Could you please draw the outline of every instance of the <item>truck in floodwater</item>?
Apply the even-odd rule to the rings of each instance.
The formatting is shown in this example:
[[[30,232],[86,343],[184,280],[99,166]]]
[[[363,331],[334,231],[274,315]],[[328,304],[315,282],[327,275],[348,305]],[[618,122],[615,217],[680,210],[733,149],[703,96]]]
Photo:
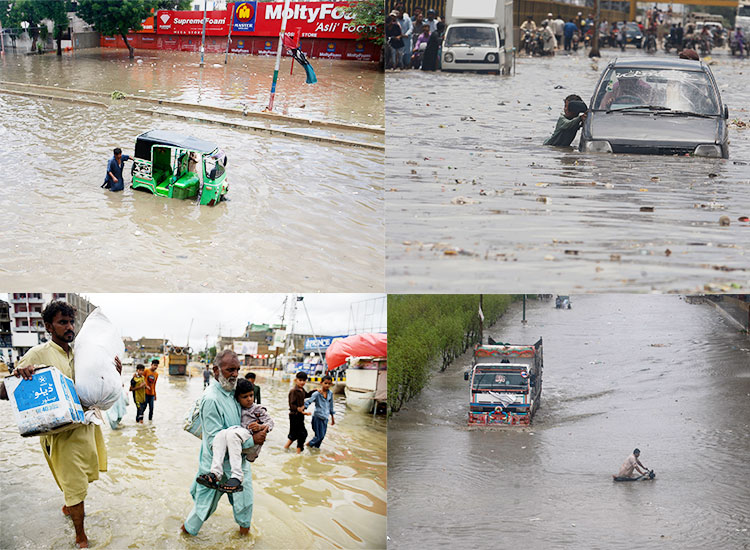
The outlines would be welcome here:
[[[446,0],[446,18],[447,26],[442,46],[441,71],[486,71],[509,74],[512,58],[508,53],[512,51],[512,0]],[[507,30],[510,22],[510,32]]]
[[[515,345],[498,343],[490,339],[488,345],[480,345],[475,348],[471,369],[464,373],[465,380],[470,380],[470,407],[468,417],[468,425],[503,425],[528,426],[539,406],[541,398],[543,366],[543,356],[542,337],[534,345]]]

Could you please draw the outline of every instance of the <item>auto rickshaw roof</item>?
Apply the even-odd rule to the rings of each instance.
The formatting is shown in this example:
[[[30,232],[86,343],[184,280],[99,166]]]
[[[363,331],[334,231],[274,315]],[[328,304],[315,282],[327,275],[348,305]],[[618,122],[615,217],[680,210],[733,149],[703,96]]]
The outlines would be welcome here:
[[[219,147],[215,143],[169,131],[161,130],[152,130],[139,135],[136,140],[135,155],[137,158],[150,159],[152,146],[157,145],[164,145],[172,147],[178,147],[203,153],[211,153]]]

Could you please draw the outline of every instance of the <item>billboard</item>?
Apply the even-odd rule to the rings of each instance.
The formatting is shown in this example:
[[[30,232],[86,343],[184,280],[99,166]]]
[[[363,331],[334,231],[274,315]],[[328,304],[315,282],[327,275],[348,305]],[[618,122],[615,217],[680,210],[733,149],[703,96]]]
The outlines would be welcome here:
[[[233,351],[239,355],[256,355],[258,352],[258,342],[246,341],[233,341]]]
[[[341,338],[346,338],[345,334],[340,336],[319,337],[315,338],[306,338],[304,344],[304,352],[319,351],[325,351],[331,344],[335,340]]]
[[[204,16],[204,11],[185,11],[161,10],[156,14],[157,34],[190,35],[202,35]],[[229,29],[229,15],[231,11],[219,10],[206,11],[206,36],[227,36]]]
[[[290,2],[287,14],[287,33],[293,33],[300,29],[301,38],[358,39],[358,26],[352,21],[353,17],[345,12],[348,2]],[[242,9],[245,16],[249,16],[252,9],[253,25],[250,31],[249,23],[239,24],[236,12],[233,24],[232,34],[243,35],[267,36],[271,37],[279,35],[283,16],[283,3],[277,2],[242,2],[234,4],[238,10]],[[231,13],[231,3],[227,10]]]

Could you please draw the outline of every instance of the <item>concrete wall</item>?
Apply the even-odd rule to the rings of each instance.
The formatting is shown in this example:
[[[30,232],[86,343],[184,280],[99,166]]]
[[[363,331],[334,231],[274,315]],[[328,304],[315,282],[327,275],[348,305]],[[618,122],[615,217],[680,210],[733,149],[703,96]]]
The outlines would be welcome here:
[[[72,42],[74,51],[75,50],[92,48],[96,48],[100,47],[100,37],[98,32],[92,31],[88,32],[76,32],[72,33]]]

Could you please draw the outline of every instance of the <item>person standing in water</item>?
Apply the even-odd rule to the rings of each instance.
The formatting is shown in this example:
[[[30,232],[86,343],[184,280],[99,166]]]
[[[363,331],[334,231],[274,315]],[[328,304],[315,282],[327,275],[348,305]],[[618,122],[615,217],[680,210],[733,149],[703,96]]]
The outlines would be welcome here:
[[[72,428],[48,435],[42,434],[39,439],[45,459],[54,478],[64,497],[63,514],[71,518],[74,526],[76,547],[88,549],[88,540],[84,528],[84,505],[89,483],[99,479],[99,472],[107,472],[107,453],[101,427],[92,423],[86,424],[74,424]],[[51,340],[33,347],[20,360],[14,374],[26,380],[31,380],[36,369],[45,366],[55,367],[64,375],[75,381],[74,354],[71,344],[75,337],[74,327],[75,309],[64,301],[52,301],[43,309],[42,318]],[[108,368],[114,367],[120,374],[122,366],[118,357],[114,357],[113,363]],[[3,391],[2,398],[7,399],[7,394]]]
[[[333,393],[330,389],[332,384],[332,377],[326,374],[322,379],[320,388],[304,401],[305,410],[311,404],[315,403],[315,410],[312,419],[312,425],[315,437],[309,441],[307,445],[311,447],[319,448],[326,434],[328,425],[328,417],[330,416],[332,426],[335,425],[333,402]]]
[[[648,470],[639,460],[640,451],[637,447],[630,456],[625,461],[622,465],[620,470],[617,476],[612,476],[618,478],[632,478],[633,471],[637,470],[640,475],[648,475]]]
[[[102,187],[114,192],[124,190],[123,166],[125,161],[131,160],[130,156],[122,154],[122,150],[118,147],[113,150],[113,156],[108,163],[106,176]]]

